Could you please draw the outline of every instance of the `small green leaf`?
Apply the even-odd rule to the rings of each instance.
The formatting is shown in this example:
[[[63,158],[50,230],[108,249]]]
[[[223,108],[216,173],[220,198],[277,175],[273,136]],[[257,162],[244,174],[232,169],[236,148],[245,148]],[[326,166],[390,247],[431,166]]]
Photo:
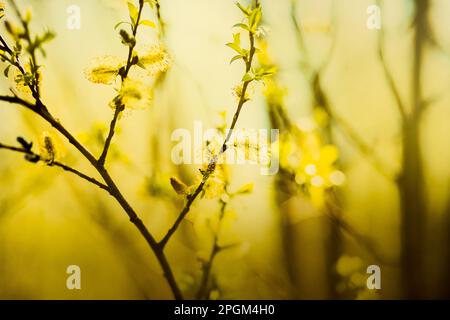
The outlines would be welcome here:
[[[143,25],[153,28],[156,28],[156,24],[153,22],[149,20],[143,20],[138,24]]]

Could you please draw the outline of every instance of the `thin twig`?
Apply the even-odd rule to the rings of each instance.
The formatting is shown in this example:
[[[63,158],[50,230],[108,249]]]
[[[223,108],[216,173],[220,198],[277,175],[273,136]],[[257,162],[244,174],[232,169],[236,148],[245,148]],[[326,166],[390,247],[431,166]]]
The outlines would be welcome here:
[[[102,177],[108,189],[108,191],[115,199],[126,213],[132,222],[144,238],[155,255],[174,296],[178,301],[184,298],[176,282],[173,272],[163,251],[135,211],[124,197],[114,181],[105,167],[103,163],[100,162],[63,126],[61,122],[53,117],[35,92],[33,86],[29,85],[35,99],[35,104],[28,103],[16,96],[0,96],[0,101],[3,101],[24,106],[34,112],[49,123],[60,133],[86,158]],[[140,0],[140,11],[141,13],[144,1]],[[131,61],[132,53],[131,48],[128,61]],[[135,36],[137,28],[133,31]]]
[[[121,113],[126,107],[122,104],[120,106],[116,106],[114,113],[113,119],[111,121],[109,131],[101,154],[98,160],[102,166],[106,161],[107,155],[113,138],[115,133],[115,129],[118,120]],[[127,62],[124,72],[121,75],[122,83],[128,76],[130,70],[133,64],[133,54],[136,44],[134,40],[134,44],[130,44],[128,53]],[[132,30],[133,38],[136,37],[144,5],[144,1],[140,0],[139,3],[139,8],[138,15]]]
[[[0,42],[1,42],[3,46],[2,45],[2,50],[3,50],[9,53],[10,55],[12,52],[12,51],[9,47],[5,40],[4,40],[2,36],[0,36]]]
[[[37,154],[31,151],[24,148],[16,147],[0,143],[0,149],[4,149],[25,154],[33,157],[38,161],[45,162],[49,167],[53,166],[58,167],[68,172],[72,173],[85,180],[109,192],[109,187],[104,184],[100,182],[94,178],[90,177],[76,169],[57,161],[48,162],[43,159]]]

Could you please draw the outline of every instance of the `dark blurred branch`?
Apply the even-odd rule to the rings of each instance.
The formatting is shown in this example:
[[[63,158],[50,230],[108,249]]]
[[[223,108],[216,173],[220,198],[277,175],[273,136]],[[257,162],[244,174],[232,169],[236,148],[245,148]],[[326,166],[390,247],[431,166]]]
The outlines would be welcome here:
[[[360,136],[351,126],[346,120],[332,111],[332,109],[328,107],[328,113],[344,134],[351,141],[353,145],[359,152],[363,156],[364,156],[369,163],[377,172],[388,180],[395,178],[395,174],[388,172],[387,171],[382,163],[373,151],[373,147],[366,143]]]
[[[131,221],[136,227],[145,239],[157,258],[161,266],[164,271],[164,275],[168,282],[176,299],[182,299],[183,297],[174,277],[173,273],[165,255],[152,235],[118,188],[116,184],[103,164],[100,164],[90,152],[58,121],[48,112],[46,107],[43,104],[44,109],[37,105],[28,107],[54,127],[58,131],[86,158],[102,177],[107,186],[108,191],[116,200],[127,214]],[[22,100],[7,101],[10,100],[10,96],[7,100],[3,99],[5,101],[18,104],[23,105]]]
[[[92,201],[88,203],[91,207],[88,211],[92,220],[110,243],[115,254],[117,254],[125,266],[129,276],[136,289],[136,293],[139,294],[139,298],[147,300],[155,297],[154,292],[156,284],[152,276],[157,276],[157,272],[150,266],[146,257],[145,252],[141,252],[140,248],[130,236],[126,229],[120,223],[115,221],[108,213],[108,208],[103,199],[90,197]],[[82,198],[86,198],[87,195],[85,190],[77,186],[73,186],[74,191]]]
[[[375,258],[379,261],[385,264],[391,264],[380,256],[376,251],[371,241],[363,236],[347,223],[342,216],[342,209],[337,206],[338,202],[336,198],[332,204],[329,200],[327,204],[332,207],[328,217],[344,230],[351,237],[371,254]],[[297,127],[292,124],[289,116],[283,105],[273,104],[269,104],[269,110],[271,114],[271,121],[280,128],[285,128],[293,134],[300,134]],[[283,180],[295,181],[295,173],[290,172],[283,168],[280,168],[280,174],[282,174],[285,179],[281,179],[281,187],[285,188],[287,193],[292,194],[297,193],[297,188],[288,188],[288,184]],[[357,135],[354,135],[355,140],[354,141],[359,143],[359,147],[365,152],[370,149],[363,142],[359,142]],[[339,210],[340,214],[335,214],[336,210]],[[346,131],[351,135],[352,130]],[[373,165],[379,165],[376,161]],[[345,124],[345,121],[341,122]],[[388,178],[387,174],[385,177]],[[380,171],[381,173],[385,171]]]
[[[441,282],[446,284],[443,291],[443,295],[446,299],[450,299],[450,273],[447,271],[450,270],[450,193],[449,193],[444,211],[444,218],[445,224],[443,227],[444,243],[442,250],[442,254],[444,258],[444,267],[441,269],[444,271],[443,282]]]
[[[428,17],[431,1],[427,0],[414,0],[415,11],[412,29],[413,33],[412,54],[411,91],[411,111],[402,124],[402,169],[397,182],[400,196],[401,220],[401,240],[402,250],[401,254],[402,282],[405,298],[425,298],[426,283],[424,278],[425,270],[424,256],[425,230],[427,211],[426,195],[424,185],[425,181],[423,159],[421,144],[421,117],[423,109],[423,91],[422,82],[425,47],[429,26]]]

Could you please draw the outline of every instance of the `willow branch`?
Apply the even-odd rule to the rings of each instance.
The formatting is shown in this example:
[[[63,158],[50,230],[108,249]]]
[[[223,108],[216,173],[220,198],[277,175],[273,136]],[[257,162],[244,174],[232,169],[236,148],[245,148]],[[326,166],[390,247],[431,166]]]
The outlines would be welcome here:
[[[162,269],[174,296],[178,301],[184,298],[177,284],[170,266],[162,250],[152,235],[134,210],[125,198],[102,163],[101,165],[90,152],[56,119],[48,112],[46,107],[43,105],[44,108],[40,108],[36,106],[29,108],[50,124],[70,142],[92,165],[102,177],[108,189],[106,189],[109,193],[119,204],[128,216],[130,220],[135,226],[144,238],[151,249],[154,253]],[[22,100],[16,101],[17,97],[8,97],[1,100],[13,103],[22,104]],[[59,166],[64,169],[67,169],[68,167]],[[69,170],[74,174],[74,170]]]
[[[301,52],[302,52],[305,57],[303,62],[305,62],[309,68],[309,53],[305,43],[302,30],[299,22],[297,18],[297,2],[298,1],[295,0],[291,1],[291,7],[290,11],[291,21],[294,27],[294,31],[296,36],[297,43]]]
[[[207,261],[204,262],[202,270],[202,275],[200,285],[196,295],[196,299],[204,299],[207,293],[208,284],[214,260],[217,254],[222,250],[219,244],[219,234],[222,221],[224,217],[227,204],[225,201],[220,201],[221,203],[219,219],[218,231],[214,235],[213,242],[213,246],[210,254]]]
[[[28,155],[32,157],[37,161],[43,162],[47,164],[47,166],[51,167],[53,166],[58,167],[68,172],[72,173],[85,180],[91,183],[108,192],[109,192],[109,188],[105,184],[100,182],[94,178],[88,176],[80,171],[62,163],[57,161],[48,162],[43,159],[37,154],[31,151],[24,148],[16,147],[0,143],[0,149],[8,150]]]
[[[351,126],[346,120],[339,116],[329,109],[330,115],[338,125],[341,130],[353,144],[359,152],[359,153],[363,155],[372,167],[381,175],[390,181],[395,176],[391,173],[387,172],[383,165],[373,151],[371,146],[364,141],[360,136]]]
[[[24,107],[25,107],[34,111],[36,107],[35,105],[24,100],[19,97],[14,95],[15,96],[0,95],[0,101],[9,102],[7,103],[20,105]]]
[[[173,225],[159,243],[160,248],[164,248],[167,243],[176,231],[183,220],[190,210],[191,206],[203,190],[206,183],[213,172],[214,172],[216,164],[219,158],[227,149],[227,145],[232,135],[232,133],[235,128],[243,106],[248,100],[245,98],[249,84],[254,80],[248,80],[243,83],[242,91],[238,103],[230,128],[219,152],[208,164],[208,168],[203,175],[202,181],[195,190],[194,193],[187,197],[187,201]],[[256,52],[254,34],[250,30],[249,35],[250,49],[248,58],[245,62],[245,73],[248,73],[251,69],[255,53]]]

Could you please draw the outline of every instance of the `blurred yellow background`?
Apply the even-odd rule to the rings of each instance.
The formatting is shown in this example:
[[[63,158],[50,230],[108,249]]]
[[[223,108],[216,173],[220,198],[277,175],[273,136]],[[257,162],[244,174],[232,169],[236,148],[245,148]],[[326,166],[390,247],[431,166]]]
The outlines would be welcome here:
[[[152,299],[171,298],[171,294],[153,255],[120,208],[106,193],[58,169],[22,161],[22,155],[0,150],[0,299]],[[224,44],[232,40],[232,26],[242,18],[233,1],[183,0],[161,0],[161,13],[166,25],[164,41],[175,62],[156,91],[152,108],[127,112],[120,120],[120,129],[113,142],[110,171],[127,198],[156,237],[162,237],[175,218],[183,203],[170,188],[169,178],[176,175],[193,184],[198,166],[175,166],[170,160],[171,132],[179,127],[193,130],[193,122],[200,119],[205,127],[215,127],[221,111],[226,110],[229,124],[236,104],[232,89],[242,78],[242,64],[229,62],[233,54]],[[340,280],[329,284],[328,271],[336,272],[336,261],[327,257],[327,218],[321,215],[304,216],[302,201],[295,198],[281,205],[277,203],[275,177],[260,175],[258,166],[235,166],[230,167],[231,189],[251,181],[255,184],[253,194],[233,200],[230,206],[237,216],[231,229],[241,243],[240,247],[220,254],[214,264],[214,278],[220,291],[220,298],[247,299],[324,298],[356,298],[351,286],[339,289]],[[384,75],[377,51],[378,31],[366,28],[367,9],[375,1],[355,0],[298,0],[295,14],[301,25],[312,63],[317,66],[329,58],[328,66],[321,76],[321,83],[329,98],[332,107],[370,147],[387,172],[394,174],[401,169],[401,128],[395,102]],[[49,26],[58,36],[46,46],[47,57],[43,65],[43,99],[56,117],[92,150],[99,150],[92,137],[96,129],[106,133],[113,112],[107,105],[114,96],[112,87],[94,85],[86,80],[83,71],[94,57],[106,54],[127,56],[113,25],[128,18],[125,0],[29,0],[18,2],[23,9],[30,4],[33,14],[32,28],[37,31]],[[423,97],[435,99],[422,116],[420,138],[426,176],[427,222],[424,243],[426,255],[425,297],[441,297],[448,293],[446,254],[449,243],[448,232],[441,230],[449,219],[450,135],[450,38],[447,16],[450,12],[450,3],[445,0],[433,0],[429,14],[436,41],[445,51],[427,45],[422,76]],[[401,282],[400,204],[396,184],[379,173],[339,129],[333,129],[334,142],[340,148],[340,162],[347,181],[340,191],[345,221],[373,242],[377,252],[392,263],[380,264],[357,240],[343,232],[339,254],[341,262],[356,256],[364,266],[381,265],[382,289],[370,298],[404,298]],[[291,0],[267,1],[262,1],[263,25],[268,27],[268,49],[278,68],[278,82],[287,89],[286,107],[294,123],[311,113],[311,92],[299,63],[301,59],[291,18]],[[411,22],[414,15],[414,1],[385,1],[382,12],[382,25],[385,35],[385,56],[403,100],[410,106],[411,89],[412,41]],[[191,222],[184,222],[181,229],[166,251],[182,289],[190,293],[201,272],[197,254],[210,245],[197,236]],[[29,111],[2,103],[0,109],[0,141],[12,144],[19,135],[37,142],[42,131],[53,129]],[[238,123],[241,128],[271,128],[265,100],[258,85],[252,94],[253,98],[244,108]],[[286,211],[295,211],[294,235],[296,283],[288,275],[280,223]],[[64,161],[95,177],[95,171],[64,141]],[[73,264],[81,266],[82,290],[66,290],[66,267]],[[73,3],[81,8],[81,30],[66,29],[67,7]],[[216,200],[199,200],[192,213],[217,211],[219,206]],[[160,42],[154,29],[146,28],[138,36],[150,44]],[[149,182],[156,175],[163,190],[161,194],[150,194]],[[3,78],[0,83],[0,94],[6,94],[13,82]],[[327,55],[334,40],[335,44],[331,59]],[[155,22],[154,12],[145,13]]]

